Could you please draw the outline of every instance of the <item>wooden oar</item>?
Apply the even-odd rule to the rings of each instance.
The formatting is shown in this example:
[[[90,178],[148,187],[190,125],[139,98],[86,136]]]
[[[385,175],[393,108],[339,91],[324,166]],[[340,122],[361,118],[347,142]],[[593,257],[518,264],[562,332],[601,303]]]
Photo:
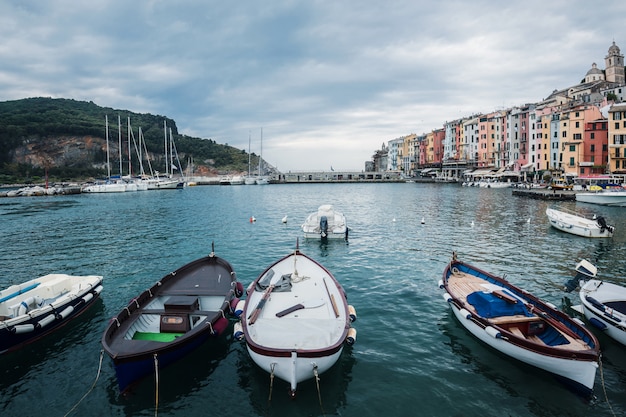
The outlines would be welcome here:
[[[313,300],[306,300],[300,303],[281,311],[276,314],[277,317],[282,317],[293,312],[301,309],[310,308],[314,308],[319,307],[325,304],[325,301],[321,299],[315,299]]]
[[[276,274],[271,280],[269,285],[264,294],[262,298],[248,318],[249,320],[249,325],[254,324],[266,302],[269,297],[275,286],[281,278],[281,275]],[[271,272],[275,272],[272,269]]]
[[[327,293],[331,301],[333,309],[334,312],[336,317],[339,317],[339,313],[338,309],[334,296],[334,294],[330,294],[330,293],[325,280],[325,276],[323,279],[323,280]]]

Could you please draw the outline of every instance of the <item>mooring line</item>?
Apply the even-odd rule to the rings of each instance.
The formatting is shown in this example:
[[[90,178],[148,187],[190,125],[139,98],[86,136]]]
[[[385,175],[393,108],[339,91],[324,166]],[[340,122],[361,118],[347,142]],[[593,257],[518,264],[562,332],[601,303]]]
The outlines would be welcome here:
[[[600,373],[601,383],[607,404],[613,416],[617,416],[616,415],[609,401],[608,396],[606,389],[605,384],[603,373],[603,367],[602,365],[601,354],[599,358],[599,363]]]
[[[101,368],[103,359],[104,350],[102,349],[100,353],[100,356],[98,369],[96,377],[92,385],[88,391],[81,398],[65,415],[64,417],[66,417],[74,411],[78,406],[87,396],[94,388],[99,378],[101,372]]]
[[[320,380],[317,365],[315,365],[313,369],[313,371],[315,378],[317,388],[319,404],[320,404],[320,408],[322,413],[322,416],[325,416],[325,414],[322,402],[320,386],[319,382]]]
[[[158,360],[156,352],[153,356],[154,357],[155,379],[155,417],[158,415],[159,392],[159,379],[158,364]]]

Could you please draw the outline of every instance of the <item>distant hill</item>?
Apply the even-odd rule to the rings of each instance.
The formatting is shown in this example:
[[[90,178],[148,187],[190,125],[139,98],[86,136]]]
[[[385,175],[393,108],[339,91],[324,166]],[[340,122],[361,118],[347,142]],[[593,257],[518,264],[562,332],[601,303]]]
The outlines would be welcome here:
[[[196,138],[178,134],[176,122],[165,116],[136,113],[126,110],[101,107],[92,102],[77,101],[71,99],[30,98],[20,100],[0,102],[0,183],[36,182],[45,176],[46,169],[50,178],[61,181],[74,180],[106,176],[107,168],[105,116],[109,119],[109,156],[112,173],[118,174],[120,164],[118,140],[120,130],[122,135],[122,162],[124,175],[128,175],[128,134],[127,121],[130,117],[131,133],[131,158],[133,174],[139,173],[139,161],[135,148],[141,128],[152,169],[165,173],[164,121],[171,130],[177,153],[183,169],[187,169],[187,164],[192,161],[196,175],[208,175],[223,172],[244,172],[248,170],[248,155],[246,151],[207,139]],[[258,165],[258,157],[252,153],[252,166]],[[144,150],[144,170],[148,169]],[[118,129],[118,115],[121,121],[121,129]]]

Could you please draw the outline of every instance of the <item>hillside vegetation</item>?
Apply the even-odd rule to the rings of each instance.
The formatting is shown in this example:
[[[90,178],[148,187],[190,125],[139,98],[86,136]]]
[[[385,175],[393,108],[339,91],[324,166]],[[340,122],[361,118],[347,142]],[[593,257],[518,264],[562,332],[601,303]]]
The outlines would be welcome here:
[[[168,117],[158,115],[134,113],[130,111],[101,107],[94,103],[67,99],[29,98],[20,100],[0,102],[0,183],[35,182],[43,177],[47,171],[50,178],[64,181],[106,176],[107,172],[105,115],[109,120],[109,150],[111,171],[118,174],[120,162],[118,140],[118,115],[121,121],[122,145],[123,152],[122,161],[125,168],[128,164],[128,145],[127,122],[129,117],[132,130],[131,141],[131,159],[134,174],[138,172],[139,161],[134,148],[141,127],[152,169],[165,173],[164,136],[164,121],[172,132],[176,149],[183,169],[187,168],[188,161],[193,161],[195,171],[204,174],[223,172],[248,171],[248,155],[246,151],[207,139],[196,138],[178,134],[176,122]],[[253,167],[258,163],[257,156],[253,155]]]

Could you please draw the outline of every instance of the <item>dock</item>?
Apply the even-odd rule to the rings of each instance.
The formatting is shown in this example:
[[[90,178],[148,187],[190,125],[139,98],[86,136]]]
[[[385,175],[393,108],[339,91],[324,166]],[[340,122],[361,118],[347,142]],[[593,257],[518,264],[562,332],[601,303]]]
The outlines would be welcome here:
[[[541,188],[539,189],[513,189],[512,194],[513,196],[517,196],[530,198],[543,200],[560,201],[576,201],[576,192],[568,190],[560,190]]]

